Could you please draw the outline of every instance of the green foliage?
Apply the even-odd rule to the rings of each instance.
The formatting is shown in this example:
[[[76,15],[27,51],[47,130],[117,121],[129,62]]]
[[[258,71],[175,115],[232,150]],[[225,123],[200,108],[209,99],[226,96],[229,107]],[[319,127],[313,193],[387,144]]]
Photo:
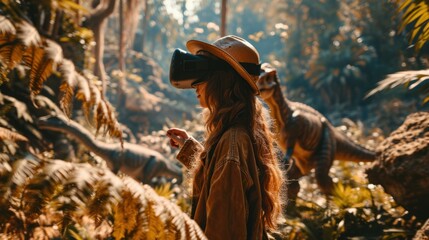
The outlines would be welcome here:
[[[420,51],[429,38],[429,5],[427,1],[421,0],[404,0],[398,10],[399,12],[403,12],[402,18],[402,22],[399,29],[401,31],[405,31],[406,28],[409,27],[409,33],[410,31],[409,39],[410,43],[413,43],[416,51]]]

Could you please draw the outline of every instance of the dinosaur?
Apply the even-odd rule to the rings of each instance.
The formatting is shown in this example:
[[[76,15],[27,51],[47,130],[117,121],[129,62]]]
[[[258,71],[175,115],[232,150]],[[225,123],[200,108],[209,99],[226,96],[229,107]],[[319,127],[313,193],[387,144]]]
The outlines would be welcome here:
[[[315,172],[315,177],[319,188],[326,196],[331,195],[334,185],[332,179],[329,175],[329,171],[332,166],[334,160],[361,162],[371,162],[375,160],[376,153],[359,145],[345,135],[339,130],[334,127],[322,114],[313,108],[302,103],[288,100],[282,93],[276,70],[267,63],[263,63],[261,67],[261,72],[257,84],[260,91],[260,96],[268,105],[272,119],[274,119],[276,136],[279,148],[285,153],[284,157],[282,161],[286,168],[286,173],[288,180],[288,187],[287,191],[288,203],[294,205],[300,188],[298,179],[303,176],[309,174],[313,168]]]
[[[182,182],[182,171],[180,167],[173,162],[166,159],[163,155],[156,151],[140,145],[124,142],[123,148],[120,143],[106,143],[95,139],[93,135],[84,127],[78,123],[61,115],[44,117],[40,118],[38,123],[40,128],[64,133],[68,134],[97,155],[104,159],[111,170],[116,173],[120,171],[143,183],[151,184],[152,179],[157,176],[162,176],[171,179],[176,179],[178,183]]]

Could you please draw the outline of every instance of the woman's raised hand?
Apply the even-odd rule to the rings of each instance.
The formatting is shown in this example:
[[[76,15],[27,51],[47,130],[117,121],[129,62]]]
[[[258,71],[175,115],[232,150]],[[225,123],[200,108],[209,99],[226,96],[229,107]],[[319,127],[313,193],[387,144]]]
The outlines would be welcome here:
[[[176,128],[172,128],[167,131],[167,137],[171,138],[170,139],[170,144],[172,147],[181,148],[184,144],[187,139],[191,137],[189,135],[185,130]]]

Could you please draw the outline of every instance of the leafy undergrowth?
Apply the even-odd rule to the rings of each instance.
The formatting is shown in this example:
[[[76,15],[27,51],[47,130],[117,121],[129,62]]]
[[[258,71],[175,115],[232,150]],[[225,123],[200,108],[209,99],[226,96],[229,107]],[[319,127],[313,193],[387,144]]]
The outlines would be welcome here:
[[[184,235],[199,230],[188,231],[196,226],[183,214],[177,209],[189,214],[190,206],[190,178],[186,177],[182,185],[158,178],[154,184],[156,194],[147,186],[143,186],[122,175],[118,178],[108,171],[92,168],[101,162],[89,164],[74,164],[50,160],[46,162],[28,161],[31,165],[22,165],[26,161],[3,158],[0,162],[0,183],[2,195],[1,202],[0,238],[5,237],[51,239],[60,236],[70,239],[109,239],[154,234],[160,237],[168,235],[173,236],[185,229]],[[320,193],[314,178],[314,172],[300,180],[301,188],[295,209],[287,208],[284,217],[280,219],[278,231],[271,234],[276,239],[411,239],[421,224],[403,208],[397,205],[392,197],[384,192],[382,187],[368,183],[365,172],[367,165],[336,161],[330,173],[336,184],[335,194],[327,199]],[[137,136],[137,143],[154,148],[173,162],[178,149],[173,149],[169,146],[166,131],[172,127],[181,127],[198,139],[202,139],[203,127],[196,119],[201,119],[196,115],[192,121],[184,121],[180,124],[167,121],[163,129],[146,134]],[[373,149],[384,139],[382,131],[378,129],[365,130],[362,124],[345,119],[340,129],[353,139],[361,144]],[[4,152],[15,145],[2,144]],[[11,140],[17,141],[18,136],[7,133]],[[40,153],[48,158],[53,153]],[[157,197],[162,196],[171,201],[167,202]],[[137,218],[141,222],[132,222]],[[179,226],[189,226],[184,229]]]

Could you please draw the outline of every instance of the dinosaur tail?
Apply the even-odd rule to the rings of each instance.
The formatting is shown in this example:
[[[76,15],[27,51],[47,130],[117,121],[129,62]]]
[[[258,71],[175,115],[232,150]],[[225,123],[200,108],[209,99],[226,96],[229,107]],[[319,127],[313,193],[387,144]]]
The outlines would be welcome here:
[[[376,156],[376,152],[366,148],[356,143],[351,139],[350,139],[341,133],[334,133],[337,135],[336,138],[337,139],[336,146],[336,150],[335,159],[347,161],[360,162],[371,162],[375,160]]]

